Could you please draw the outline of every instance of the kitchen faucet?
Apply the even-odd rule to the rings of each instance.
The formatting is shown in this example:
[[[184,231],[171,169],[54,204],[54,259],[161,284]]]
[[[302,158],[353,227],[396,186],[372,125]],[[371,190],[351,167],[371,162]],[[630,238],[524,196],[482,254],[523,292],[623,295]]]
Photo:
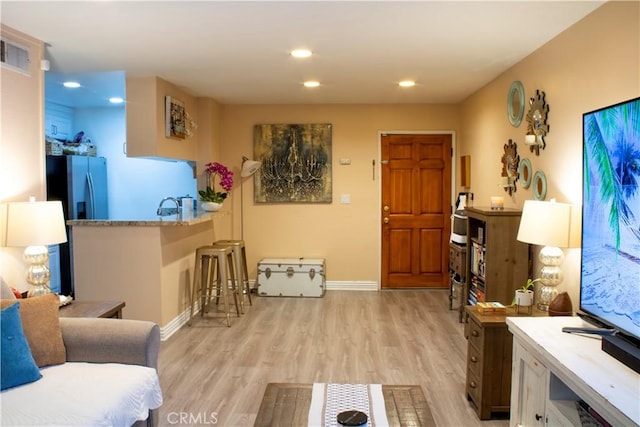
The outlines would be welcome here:
[[[171,215],[175,213],[170,213],[168,212],[172,209],[167,208],[166,211],[162,207],[165,201],[170,201],[174,202],[176,206],[176,210],[175,214],[179,214],[181,212],[181,208],[179,203],[177,199],[173,197],[165,197],[160,203],[158,208],[157,210],[157,214],[158,216],[167,215]]]

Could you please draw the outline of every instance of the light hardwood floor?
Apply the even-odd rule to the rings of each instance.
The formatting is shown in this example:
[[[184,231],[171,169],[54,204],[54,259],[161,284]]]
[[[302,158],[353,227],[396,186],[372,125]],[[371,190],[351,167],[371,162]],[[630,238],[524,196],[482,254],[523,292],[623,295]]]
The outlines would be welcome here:
[[[233,314],[231,327],[227,328],[221,314],[213,313],[204,318],[196,317],[191,327],[185,326],[160,345],[159,369],[164,401],[159,413],[159,426],[203,425],[236,427],[253,425],[267,383],[311,383],[316,382],[421,385],[438,426],[473,426],[496,427],[509,425],[507,420],[479,421],[465,396],[466,346],[463,324],[458,322],[458,312],[448,310],[448,290],[420,290],[415,291],[327,291],[324,298],[278,298],[253,296],[253,306],[246,306],[246,314],[239,318]]]

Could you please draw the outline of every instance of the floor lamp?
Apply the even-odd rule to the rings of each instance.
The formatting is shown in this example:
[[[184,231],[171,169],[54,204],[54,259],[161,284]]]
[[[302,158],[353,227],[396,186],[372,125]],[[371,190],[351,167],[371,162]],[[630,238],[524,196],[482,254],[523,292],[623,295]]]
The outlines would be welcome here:
[[[255,174],[261,166],[261,162],[249,159],[243,155],[242,161],[241,174],[241,236],[241,240],[244,240],[244,203],[243,188],[244,178],[247,178]]]

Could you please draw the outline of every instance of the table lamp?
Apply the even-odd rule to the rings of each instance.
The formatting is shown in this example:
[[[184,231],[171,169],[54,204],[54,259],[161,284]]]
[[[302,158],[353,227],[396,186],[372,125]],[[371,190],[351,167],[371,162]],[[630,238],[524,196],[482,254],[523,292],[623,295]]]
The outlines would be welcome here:
[[[66,228],[61,201],[49,201],[37,202],[32,197],[29,202],[12,202],[7,204],[6,219],[6,246],[21,247],[26,247],[23,257],[29,264],[26,275],[26,280],[32,286],[28,291],[28,298],[52,292],[49,286],[50,272],[48,267],[49,253],[46,245],[62,243],[67,241]]]
[[[537,296],[537,308],[543,311],[548,311],[549,305],[557,294],[557,286],[563,282],[563,274],[560,266],[564,258],[564,254],[561,248],[581,247],[581,234],[580,219],[581,211],[579,206],[551,201],[537,201],[529,200],[525,201],[518,231],[517,240],[526,243],[544,246],[539,252],[539,260],[543,265],[540,271],[540,285]]]

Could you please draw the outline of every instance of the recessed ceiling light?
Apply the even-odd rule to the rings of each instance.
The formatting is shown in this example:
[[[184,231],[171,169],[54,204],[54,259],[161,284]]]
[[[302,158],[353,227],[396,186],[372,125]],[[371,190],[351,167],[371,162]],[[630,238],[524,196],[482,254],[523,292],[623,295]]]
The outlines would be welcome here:
[[[68,81],[63,83],[63,86],[67,88],[78,88],[81,86],[80,83],[73,81]]]
[[[296,49],[291,51],[291,55],[294,57],[299,58],[307,58],[311,56],[312,54],[312,52],[310,50],[306,49]]]
[[[111,97],[110,99],[109,97],[109,102],[115,104],[119,104],[124,102],[123,98],[119,97]]]
[[[319,86],[321,84],[317,81],[306,81],[305,83],[304,81],[304,86],[310,88],[314,88]]]
[[[399,86],[404,87],[410,87],[415,86],[415,81],[409,80],[399,81]]]

